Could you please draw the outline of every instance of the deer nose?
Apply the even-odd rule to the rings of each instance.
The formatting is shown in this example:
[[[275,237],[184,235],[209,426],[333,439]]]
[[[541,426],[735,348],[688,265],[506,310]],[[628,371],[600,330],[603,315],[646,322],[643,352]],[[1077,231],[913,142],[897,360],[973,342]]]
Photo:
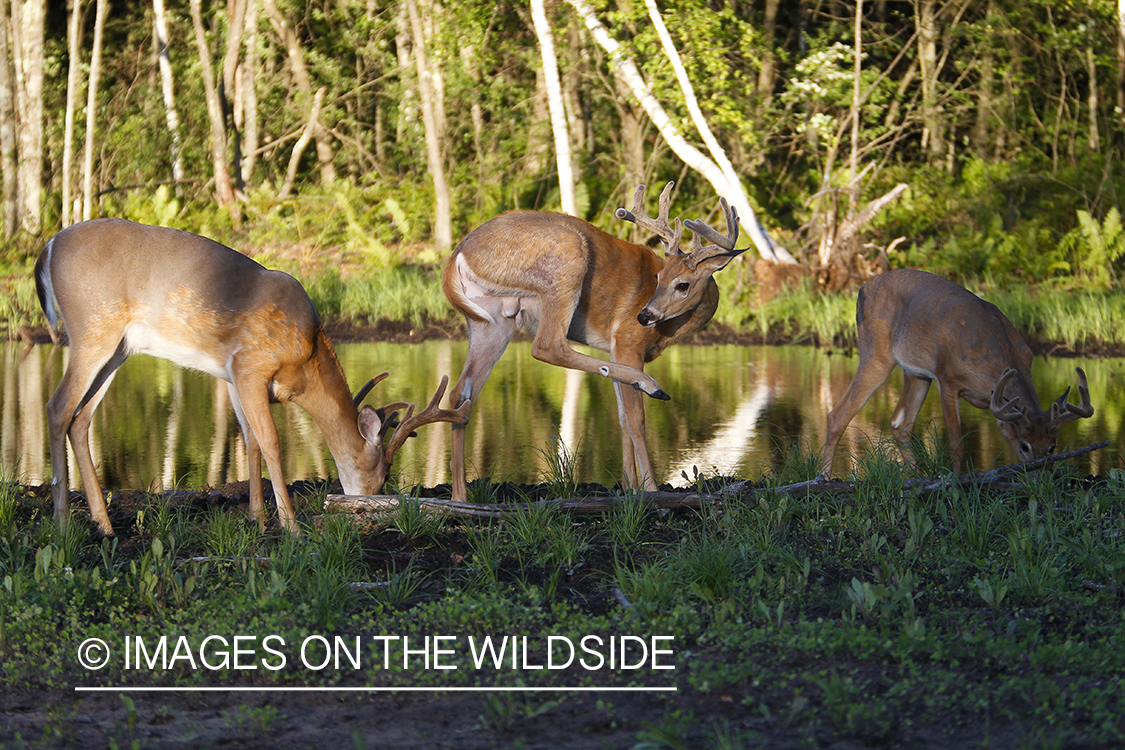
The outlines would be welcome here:
[[[655,313],[653,313],[650,309],[646,307],[638,314],[637,319],[642,326],[647,328],[652,326],[657,322]]]

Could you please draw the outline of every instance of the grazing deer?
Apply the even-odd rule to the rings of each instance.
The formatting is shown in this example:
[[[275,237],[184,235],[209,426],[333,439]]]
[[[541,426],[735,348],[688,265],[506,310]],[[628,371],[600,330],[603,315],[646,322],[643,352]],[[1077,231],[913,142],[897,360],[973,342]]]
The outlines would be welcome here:
[[[871,278],[858,293],[856,318],[858,330],[859,366],[845,394],[828,415],[820,478],[828,478],[836,450],[844,429],[897,365],[903,369],[904,387],[891,419],[892,432],[906,461],[913,461],[909,443],[914,423],[934,379],[938,382],[943,416],[951,447],[954,473],[960,473],[963,450],[959,406],[960,398],[980,409],[989,408],[997,420],[1000,433],[1023,462],[1054,452],[1061,425],[1093,414],[1086,377],[1078,367],[1080,406],[1068,403],[1069,388],[1045,412],[1041,407],[1030,373],[1033,356],[1027,344],[997,307],[941,276],[903,268]]]
[[[383,487],[395,452],[417,426],[436,421],[467,421],[470,404],[458,412],[436,408],[449,379],[445,378],[427,409],[415,416],[412,405],[401,425],[389,411],[409,406],[400,402],[380,409],[359,405],[370,389],[388,374],[373,379],[352,399],[342,370],[309,297],[297,281],[285,273],[269,270],[231,248],[186,232],[113,219],[82,221],[60,232],[48,242],[34,269],[39,297],[55,341],[61,316],[72,347],[66,372],[48,404],[54,519],[64,528],[69,518],[67,436],[73,448],[92,517],[104,535],[113,533],[88,443],[91,418],[119,367],[130,354],[145,353],[224,379],[246,444],[249,467],[251,516],[265,527],[261,459],[265,455],[282,525],[292,533],[300,532],[283,477],[277,432],[269,408],[270,402],[295,402],[311,415],[326,439],[346,494],[375,494]]]
[[[443,290],[452,305],[466,317],[470,343],[465,364],[450,399],[457,408],[474,401],[516,330],[522,325],[534,334],[532,356],[546,363],[602,375],[613,380],[623,441],[623,470],[629,486],[657,489],[646,445],[643,393],[662,400],[670,399],[654,379],[641,371],[645,363],[656,358],[667,346],[699,330],[713,317],[720,292],[712,276],[743,251],[733,249],[738,235],[738,214],[722,199],[728,234],[723,235],[701,221],[684,222],[694,234],[693,253],[683,253],[679,247],[683,229],[678,217],[671,226],[668,215],[672,183],[668,183],[660,197],[658,217],[654,220],[642,211],[645,186],[636,188],[632,212],[619,208],[615,216],[656,234],[666,250],[663,259],[646,246],[621,240],[578,218],[556,213],[529,211],[505,213],[474,229],[458,246],[444,268]],[[466,499],[464,424],[453,427],[451,468],[454,500]],[[568,340],[609,352],[609,361],[580,353],[569,347]],[[716,244],[702,247],[701,236]]]

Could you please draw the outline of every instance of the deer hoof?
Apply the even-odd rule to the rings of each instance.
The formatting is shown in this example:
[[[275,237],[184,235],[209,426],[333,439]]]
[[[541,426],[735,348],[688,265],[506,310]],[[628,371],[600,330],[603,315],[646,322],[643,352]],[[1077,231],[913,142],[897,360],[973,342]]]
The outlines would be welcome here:
[[[657,390],[649,395],[654,398],[659,400],[666,401],[671,400],[671,396],[666,393],[662,390],[658,388]]]

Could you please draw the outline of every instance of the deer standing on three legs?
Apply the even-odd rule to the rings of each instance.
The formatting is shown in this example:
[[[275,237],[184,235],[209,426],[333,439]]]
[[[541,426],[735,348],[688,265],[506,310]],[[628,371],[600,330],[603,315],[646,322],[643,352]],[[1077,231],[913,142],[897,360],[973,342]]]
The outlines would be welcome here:
[[[673,182],[667,184],[660,197],[657,218],[643,213],[644,185],[635,189],[633,211],[618,208],[616,216],[658,236],[665,249],[663,259],[646,246],[624,241],[579,218],[551,212],[519,211],[503,214],[481,225],[464,238],[445,265],[442,288],[452,305],[466,317],[470,345],[464,367],[450,398],[457,409],[474,402],[515,331],[522,325],[534,335],[531,356],[546,363],[602,375],[613,380],[622,435],[623,470],[627,484],[649,491],[657,489],[645,439],[644,394],[666,401],[669,397],[653,378],[643,372],[644,364],[656,358],[667,346],[696,332],[712,318],[718,303],[719,289],[711,276],[744,251],[733,249],[738,235],[738,213],[723,199],[721,203],[727,227],[726,236],[699,220],[683,223],[694,233],[692,253],[680,250],[683,227],[679,219],[667,220]],[[453,424],[451,468],[454,500],[466,500],[465,424]],[[568,340],[609,352],[609,361],[574,351]],[[701,236],[714,243],[703,247]]]
[[[367,383],[353,400],[342,370],[313,305],[302,286],[288,274],[267,269],[237,251],[195,234],[113,219],[98,219],[75,224],[50,239],[37,262],[35,274],[39,298],[55,340],[60,316],[70,341],[69,364],[48,406],[54,518],[64,528],[69,518],[67,437],[71,442],[93,520],[105,535],[114,533],[89,447],[89,428],[94,412],[120,366],[131,353],[147,353],[225,380],[248,452],[251,516],[265,526],[261,458],[265,456],[282,525],[293,534],[299,530],[281,467],[278,434],[270,412],[270,402],[294,402],[309,412],[328,442],[345,494],[377,494],[385,481],[396,451],[416,427],[435,421],[467,421],[470,403],[455,411],[436,408],[448,380],[444,379],[427,409],[415,415],[413,406],[400,402],[378,409],[358,405],[385,373]],[[394,419],[403,407],[408,411],[401,424]]]
[[[820,479],[830,475],[838,443],[847,425],[898,365],[903,371],[905,385],[891,418],[892,432],[907,463],[913,460],[909,445],[915,421],[933,381],[938,383],[942,412],[951,448],[953,471],[959,475],[964,451],[959,411],[960,398],[980,409],[989,409],[997,420],[1000,433],[1022,463],[1054,452],[1061,425],[1093,415],[1086,376],[1078,367],[1080,405],[1068,403],[1069,388],[1044,412],[1031,378],[1032,351],[1000,309],[949,280],[920,270],[901,269],[875,276],[861,288],[857,300],[859,367],[845,394],[828,415],[825,447],[822,453]]]

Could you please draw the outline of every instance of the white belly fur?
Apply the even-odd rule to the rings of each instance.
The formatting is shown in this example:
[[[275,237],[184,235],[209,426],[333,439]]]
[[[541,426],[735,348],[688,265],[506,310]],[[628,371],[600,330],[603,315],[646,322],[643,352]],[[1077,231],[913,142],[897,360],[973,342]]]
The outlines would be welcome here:
[[[125,329],[125,343],[129,353],[141,353],[168,360],[182,367],[204,372],[222,380],[229,381],[230,377],[224,365],[203,351],[186,344],[169,340],[144,323],[132,323]]]

